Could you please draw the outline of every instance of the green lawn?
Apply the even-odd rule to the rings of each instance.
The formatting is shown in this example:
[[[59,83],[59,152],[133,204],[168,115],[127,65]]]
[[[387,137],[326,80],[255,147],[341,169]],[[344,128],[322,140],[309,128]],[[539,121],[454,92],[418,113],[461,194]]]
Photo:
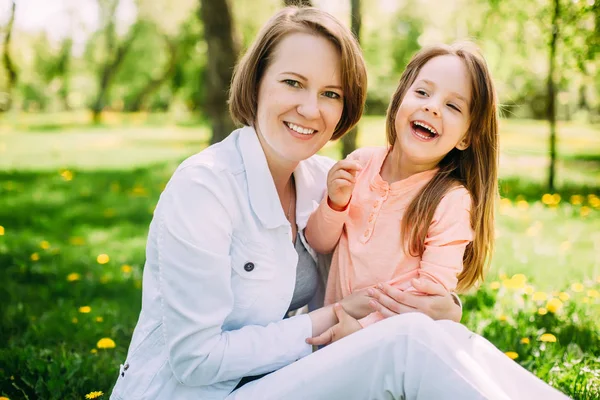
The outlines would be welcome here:
[[[161,190],[179,161],[205,146],[209,132],[205,127],[177,125],[163,116],[113,117],[102,128],[85,127],[85,120],[32,117],[24,124],[11,121],[0,128],[0,278],[4,284],[4,301],[0,303],[0,395],[15,399],[82,399],[88,392],[100,390],[106,399],[126,351],[139,312],[145,241],[151,214]],[[536,121],[504,121],[502,132],[502,199],[498,211],[497,247],[490,273],[479,291],[465,296],[464,324],[483,335],[535,374],[577,399],[600,399],[600,233],[598,226],[600,211],[600,128],[561,124],[559,187],[555,196],[545,193],[546,126]],[[368,117],[362,122],[361,145],[384,144],[383,118]],[[323,151],[335,157],[340,153],[333,143]]]

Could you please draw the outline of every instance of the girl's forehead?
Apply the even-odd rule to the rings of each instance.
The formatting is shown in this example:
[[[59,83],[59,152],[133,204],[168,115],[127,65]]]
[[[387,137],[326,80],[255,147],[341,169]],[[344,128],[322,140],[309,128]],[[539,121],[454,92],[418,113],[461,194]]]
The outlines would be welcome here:
[[[460,57],[453,55],[445,55],[432,58],[423,65],[414,83],[423,83],[438,87],[455,93],[466,99],[471,99],[471,79],[467,68],[464,62]]]

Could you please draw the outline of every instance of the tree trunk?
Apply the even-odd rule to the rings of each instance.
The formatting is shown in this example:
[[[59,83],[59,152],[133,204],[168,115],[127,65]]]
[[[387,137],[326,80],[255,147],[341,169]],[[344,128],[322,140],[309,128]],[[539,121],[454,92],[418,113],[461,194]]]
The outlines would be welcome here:
[[[131,27],[127,36],[123,41],[120,46],[116,46],[115,18],[116,8],[118,1],[115,1],[110,15],[110,20],[107,27],[107,50],[108,57],[102,68],[99,79],[99,88],[96,99],[92,107],[93,118],[93,122],[98,125],[101,121],[101,114],[104,107],[111,83],[114,77],[130,48],[133,41],[139,30],[139,22],[137,22]],[[111,53],[115,56],[111,59],[110,57]]]
[[[2,60],[8,76],[7,79],[7,89],[8,97],[6,105],[3,108],[0,103],[0,112],[10,110],[12,105],[12,101],[13,89],[16,85],[18,76],[15,66],[10,55],[10,47],[16,8],[16,2],[12,0],[11,13],[6,30],[6,34],[3,47],[4,51]]]
[[[168,63],[163,73],[159,78],[150,80],[146,85],[126,107],[126,111],[131,112],[136,112],[141,110],[147,98],[161,86],[174,72],[177,65],[178,58],[177,43],[165,35],[163,38],[168,49],[170,55]]]
[[[57,73],[60,77],[61,81],[61,86],[58,93],[63,104],[63,108],[67,111],[71,111],[71,107],[68,100],[69,90],[69,72],[71,56],[73,41],[70,37],[63,42],[60,55],[58,60],[57,67]]]
[[[227,103],[228,97],[228,91],[238,53],[238,46],[234,36],[232,21],[231,10],[228,0],[200,0],[200,14],[204,27],[204,34],[207,45],[207,64],[205,84],[206,84],[206,111],[212,124],[212,134],[210,143],[214,144],[224,139],[235,127],[229,115]]]
[[[547,113],[550,129],[550,159],[548,175],[548,188],[550,192],[554,192],[555,186],[556,149],[556,94],[554,76],[555,72],[556,52],[557,43],[559,35],[559,28],[560,6],[559,0],[553,0],[554,7],[552,21],[552,33],[549,50],[549,69],[547,83],[548,106]]]
[[[309,0],[284,0],[284,5],[287,6],[310,7],[312,7],[311,1]]]
[[[359,42],[360,44],[360,34],[362,22],[361,0],[351,0],[351,14],[352,18],[351,23],[351,28],[352,32]],[[341,139],[342,143],[342,157],[344,158],[354,151],[357,147],[356,143],[358,134],[358,125],[353,128]]]

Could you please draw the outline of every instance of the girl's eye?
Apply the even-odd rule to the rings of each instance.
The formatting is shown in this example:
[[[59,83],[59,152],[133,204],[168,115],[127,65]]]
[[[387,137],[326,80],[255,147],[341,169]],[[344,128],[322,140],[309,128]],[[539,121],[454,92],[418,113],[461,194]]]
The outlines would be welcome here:
[[[461,110],[455,105],[450,103],[449,105],[448,103],[448,106],[456,111],[461,112]]]
[[[282,81],[292,87],[299,88],[301,87],[300,82],[297,81],[292,79],[286,79]]]
[[[417,89],[415,92],[418,94],[422,96],[426,96],[427,94],[427,92],[421,89]]]
[[[341,97],[338,93],[331,91],[326,91],[325,93],[324,91],[324,96],[333,99],[340,99]]]

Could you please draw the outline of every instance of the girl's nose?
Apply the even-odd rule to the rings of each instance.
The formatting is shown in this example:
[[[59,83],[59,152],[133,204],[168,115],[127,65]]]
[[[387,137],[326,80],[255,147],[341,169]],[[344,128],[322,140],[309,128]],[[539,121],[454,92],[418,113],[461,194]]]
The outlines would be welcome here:
[[[435,117],[439,116],[439,110],[437,106],[431,103],[429,103],[424,106],[424,111],[432,113]]]

